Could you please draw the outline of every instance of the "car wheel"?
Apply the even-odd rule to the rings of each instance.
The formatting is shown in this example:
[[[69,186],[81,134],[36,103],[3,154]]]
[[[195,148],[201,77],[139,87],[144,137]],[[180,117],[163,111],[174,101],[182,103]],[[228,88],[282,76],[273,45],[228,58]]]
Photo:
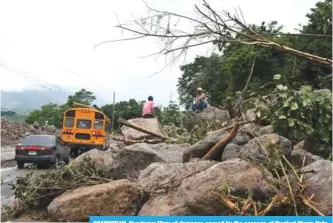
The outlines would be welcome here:
[[[17,162],[17,167],[20,169],[24,168],[24,164],[26,163],[23,162]]]

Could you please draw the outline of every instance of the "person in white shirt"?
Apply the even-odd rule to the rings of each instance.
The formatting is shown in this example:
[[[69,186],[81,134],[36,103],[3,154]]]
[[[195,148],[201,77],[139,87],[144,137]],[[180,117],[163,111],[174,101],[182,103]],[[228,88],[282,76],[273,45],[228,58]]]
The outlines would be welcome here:
[[[196,93],[195,102],[192,106],[192,110],[198,112],[202,112],[206,107],[207,109],[208,104],[207,100],[207,96],[203,89],[200,86],[198,89],[197,87]]]

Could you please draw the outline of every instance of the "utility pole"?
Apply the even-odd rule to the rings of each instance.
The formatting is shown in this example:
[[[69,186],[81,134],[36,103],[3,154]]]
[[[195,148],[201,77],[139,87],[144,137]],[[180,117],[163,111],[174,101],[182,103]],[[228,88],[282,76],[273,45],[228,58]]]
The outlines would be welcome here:
[[[113,93],[113,99],[112,114],[112,131],[114,131],[114,124],[115,110],[115,90]]]

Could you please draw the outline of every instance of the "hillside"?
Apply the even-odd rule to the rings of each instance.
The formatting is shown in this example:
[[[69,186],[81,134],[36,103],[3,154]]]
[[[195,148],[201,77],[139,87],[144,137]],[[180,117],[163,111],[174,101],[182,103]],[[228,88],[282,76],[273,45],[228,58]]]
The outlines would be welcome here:
[[[70,93],[66,93],[62,91],[48,91],[28,90],[22,91],[1,91],[1,110],[5,109],[6,110],[12,110],[16,112],[23,113],[29,112],[40,107],[43,105],[51,102],[56,103],[62,103],[66,100]]]
[[[67,100],[68,96],[74,92],[67,92],[56,90],[51,91],[35,90],[24,90],[22,91],[1,91],[1,110],[4,111],[11,110],[21,114],[29,113],[30,112],[41,107],[41,106],[50,103],[62,104]],[[103,104],[97,100],[94,102],[99,105]]]

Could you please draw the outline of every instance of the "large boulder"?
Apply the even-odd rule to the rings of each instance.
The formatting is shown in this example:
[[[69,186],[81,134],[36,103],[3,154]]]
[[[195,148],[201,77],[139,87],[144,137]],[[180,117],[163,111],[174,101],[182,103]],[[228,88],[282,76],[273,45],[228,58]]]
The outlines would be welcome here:
[[[297,168],[301,168],[303,164],[303,159],[305,158],[304,162],[304,166],[310,165],[312,163],[318,160],[323,160],[323,158],[312,154],[302,149],[294,149],[291,153],[289,159],[290,163],[294,165]]]
[[[166,162],[166,160],[157,152],[151,148],[148,144],[144,143],[138,143],[123,148],[114,156],[111,171],[111,175],[116,179],[128,179],[133,181],[137,179],[141,170],[143,170],[152,163],[159,162]]]
[[[272,125],[267,125],[269,126],[265,126],[259,129],[259,131],[257,133],[258,137],[259,136],[267,134],[270,134],[274,132],[274,130]]]
[[[157,152],[166,162],[171,163],[182,163],[182,158],[184,153],[190,146],[190,144],[174,144],[160,143],[158,144],[154,144],[150,145],[150,148]]]
[[[233,143],[229,143],[224,149],[221,160],[224,161],[229,159],[233,159],[237,157],[239,157],[240,150],[243,149],[238,145]]]
[[[82,166],[80,165],[85,165],[85,162],[89,162],[87,163],[94,166],[97,168],[104,169],[102,170],[108,171],[112,168],[113,160],[113,155],[111,152],[107,151],[102,151],[98,149],[92,149],[82,154],[72,161],[72,165],[75,167]]]
[[[153,164],[147,170],[143,171],[139,178],[139,184],[143,185],[146,189],[148,188],[155,193],[150,198],[143,206],[138,215],[153,216],[159,215],[162,216],[178,215],[182,216],[195,215],[205,216],[216,215],[230,215],[234,214],[232,210],[221,204],[219,200],[213,197],[214,192],[218,193],[222,193],[219,189],[231,190],[235,195],[247,198],[249,190],[254,201],[267,200],[277,193],[277,188],[269,182],[272,180],[272,176],[268,171],[258,168],[243,160],[237,159],[233,159],[218,163],[207,161],[202,161],[194,163],[174,164]]]
[[[131,119],[127,121],[132,124],[133,124],[159,134],[162,135],[166,135],[162,127],[159,122],[156,118],[146,118],[148,119],[141,118],[137,118],[135,119]],[[121,132],[125,139],[128,140],[133,140],[152,139],[157,138],[153,136],[134,129],[127,126],[122,126],[121,128]]]
[[[40,126],[38,122],[36,121],[34,121],[33,124],[33,126],[35,129],[39,129]]]
[[[177,185],[179,186],[184,179],[207,169],[217,163],[213,161],[202,161],[194,163],[195,162],[181,163],[154,163],[148,166],[147,168],[140,172],[138,179],[138,183],[143,189],[152,193],[152,195],[162,193],[167,193],[169,189],[171,189]]]
[[[311,197],[313,195],[312,201],[314,201],[313,206],[318,210],[325,215],[332,216],[332,162],[328,160],[317,160],[304,168],[304,172],[307,172],[304,176],[304,182],[306,186],[305,192],[307,197]]]
[[[279,154],[283,154],[288,158],[292,150],[292,144],[290,140],[284,137],[277,134],[271,133],[273,134],[266,134],[252,139],[246,144],[242,147],[237,156],[237,158],[239,158],[247,160],[263,161],[267,161],[267,158],[277,150]]]
[[[78,188],[72,191],[67,192],[54,199],[48,206],[47,209],[49,216],[56,221],[74,221],[81,222],[88,221],[90,216],[131,216],[136,215],[141,208],[144,196],[143,196],[143,191],[134,183],[127,180],[121,180],[108,183],[85,187]]]
[[[200,158],[204,156],[210,149],[214,147],[214,145],[222,139],[226,137],[229,133],[225,131],[216,131],[209,134],[202,140],[189,147],[184,153],[183,158],[183,162],[187,162],[192,159],[195,158]],[[247,143],[250,139],[248,135],[247,135],[242,132],[238,132],[234,138],[232,139],[230,143],[233,143],[239,145],[243,145]]]
[[[57,129],[56,128],[54,125],[48,125],[46,128],[48,132],[53,133],[55,133]]]
[[[220,123],[230,120],[230,116],[229,111],[220,109],[217,108],[212,106],[209,106],[201,112],[198,112],[188,111],[184,113],[185,115],[184,120],[184,124],[189,131],[194,127],[194,125],[207,121],[217,121]]]

